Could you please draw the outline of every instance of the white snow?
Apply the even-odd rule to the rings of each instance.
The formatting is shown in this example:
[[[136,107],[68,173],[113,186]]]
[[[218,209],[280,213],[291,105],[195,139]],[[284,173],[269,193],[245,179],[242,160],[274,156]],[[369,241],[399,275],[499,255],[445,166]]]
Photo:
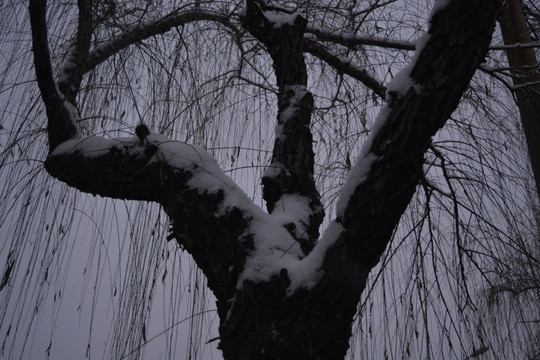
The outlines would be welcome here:
[[[411,73],[420,54],[426,44],[430,38],[430,34],[426,33],[419,38],[416,42],[415,48],[415,52],[411,59],[411,62],[401,69],[391,80],[387,85],[387,93],[393,92],[399,97],[404,95],[412,88],[418,93],[422,91],[422,87],[418,84],[410,77]]]
[[[280,175],[282,171],[286,171],[286,170],[280,162],[276,161],[275,161],[266,167],[266,168],[262,176],[263,177],[272,179]]]
[[[284,25],[293,25],[296,18],[301,15],[295,13],[291,14],[285,13],[277,13],[265,12],[264,14],[267,19],[272,23],[274,28],[278,28]]]
[[[288,100],[288,106],[284,109],[280,115],[280,119],[281,123],[287,122],[294,114],[299,108],[299,104],[303,97],[307,94],[307,90],[305,86],[300,84],[294,85],[288,85],[283,89],[287,92],[292,92],[292,96]]]
[[[432,8],[431,15],[432,16],[437,12],[446,7],[452,0],[436,0]]]
[[[114,147],[118,147],[124,145],[132,145],[139,141],[135,136],[127,138],[108,139],[96,136],[92,136],[84,138],[74,138],[64,142],[55,148],[50,156],[54,156],[71,152],[80,152],[83,156],[88,158],[101,156],[109,152]]]
[[[309,208],[310,199],[304,196],[289,194],[284,194],[276,203],[274,209],[271,214],[272,218],[283,225],[293,223],[296,229],[295,234],[298,238],[303,238],[307,237],[306,230],[306,226],[309,222],[309,218],[312,213],[310,206]]]
[[[343,216],[345,210],[352,195],[357,187],[365,180],[373,162],[377,160],[376,156],[368,151],[372,144],[372,140],[380,130],[384,124],[390,111],[389,106],[387,102],[381,109],[374,123],[370,137],[365,141],[363,145],[356,163],[351,170],[339,196],[336,206],[336,215],[339,217]],[[416,49],[410,63],[403,68],[399,73],[394,76],[387,86],[387,93],[393,92],[398,97],[405,95],[411,88],[418,92],[422,91],[422,87],[413,80],[410,76],[412,70],[424,47],[430,39],[430,35],[426,33],[417,40],[416,45]],[[439,0],[434,6],[439,10],[448,4],[450,0]],[[432,14],[436,13],[435,9]]]
[[[254,253],[247,260],[245,269],[241,275],[237,284],[237,288],[242,288],[244,280],[250,280],[255,282],[268,280],[273,276],[279,274],[282,268],[287,270],[291,282],[286,294],[291,295],[296,290],[300,288],[310,288],[316,284],[322,274],[321,270],[327,249],[335,242],[343,230],[343,227],[338,223],[334,221],[327,228],[317,245],[309,255],[301,259],[299,246],[295,245],[286,249],[276,249],[275,242],[281,235],[285,239],[291,239],[289,234],[285,230],[281,231],[275,231],[281,227],[276,228],[267,222],[261,223],[253,223],[252,227],[257,229],[255,236],[256,243],[260,245]],[[283,241],[284,246],[288,245],[288,241]]]

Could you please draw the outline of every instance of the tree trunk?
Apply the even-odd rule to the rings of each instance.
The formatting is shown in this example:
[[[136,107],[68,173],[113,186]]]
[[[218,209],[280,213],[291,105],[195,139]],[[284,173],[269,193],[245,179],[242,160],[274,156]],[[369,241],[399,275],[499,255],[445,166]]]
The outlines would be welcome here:
[[[431,20],[429,35],[399,92],[391,96],[369,141],[364,144],[363,155],[352,170],[346,185],[347,190],[336,218],[318,242],[318,229],[324,216],[313,174],[314,157],[310,124],[313,99],[306,87],[307,79],[302,43],[306,22],[300,15],[278,18],[285,21],[273,23],[274,16],[266,16],[264,2],[249,0],[241,23],[253,36],[264,44],[272,58],[279,90],[277,128],[272,161],[277,171],[266,172],[263,178],[263,194],[270,215],[254,205],[221,170],[211,155],[194,146],[178,143],[151,133],[144,141],[77,138],[68,104],[55,85],[50,67],[43,0],[31,0],[31,19],[37,79],[48,111],[51,152],[45,163],[46,170],[56,178],[82,191],[109,197],[159,202],[172,220],[170,239],[174,239],[189,252],[208,279],[208,286],[215,293],[220,321],[220,347],[226,360],[263,359],[343,359],[349,346],[354,316],[370,270],[377,264],[414,193],[423,169],[423,158],[432,138],[445,123],[458,104],[474,73],[487,52],[500,1],[451,0],[436,11]],[[285,201],[305,205],[305,217],[295,221],[295,212],[287,213],[292,223],[279,223],[271,216],[275,208],[285,212]],[[79,78],[77,74],[65,84],[76,91]],[[304,286],[291,286],[300,275],[309,283]],[[261,226],[273,236],[269,244],[266,234],[261,235]],[[266,274],[262,279],[249,274],[258,272]],[[88,57],[88,51],[79,51],[80,56]],[[83,21],[79,31],[86,30]],[[285,250],[281,244],[292,244]],[[89,38],[80,36],[82,43]]]
[[[540,107],[540,72],[534,48],[517,48],[507,48],[506,53],[509,65],[512,69],[512,78],[515,89],[516,102],[519,109],[522,125],[525,136],[537,192],[540,198],[540,119],[539,115]],[[499,19],[500,26],[505,45],[517,45],[531,42],[530,32],[527,25],[520,0],[509,0],[501,7],[501,15]]]

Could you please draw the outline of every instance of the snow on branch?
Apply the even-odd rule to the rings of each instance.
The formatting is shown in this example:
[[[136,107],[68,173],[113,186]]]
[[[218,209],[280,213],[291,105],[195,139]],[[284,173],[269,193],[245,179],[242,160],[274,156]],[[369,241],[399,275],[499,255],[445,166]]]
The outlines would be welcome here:
[[[540,41],[532,41],[534,42],[519,43],[504,45],[495,45],[490,47],[489,49],[492,50],[510,50],[515,49],[536,48],[540,48]]]
[[[84,64],[86,63],[88,56],[92,34],[92,0],[86,1],[78,1],[78,8],[79,12],[78,17],[78,25],[76,38],[71,50],[66,59],[57,80],[60,91],[67,97],[68,101],[74,104],[76,95],[78,93],[84,72]]]
[[[302,271],[296,270],[305,266],[301,260],[305,256],[298,241],[290,233],[288,227],[292,223],[301,228],[301,224],[308,221],[311,211],[308,200],[292,194],[283,196],[272,215],[266,213],[252,202],[247,196],[221,169],[214,158],[206,151],[199,147],[171,140],[162,135],[150,134],[143,140],[135,136],[124,138],[109,139],[97,137],[71,139],[61,144],[50,154],[45,163],[46,169],[51,175],[73,187],[92,194],[115,198],[152,201],[159,202],[171,218],[173,232],[171,237],[177,239],[194,257],[208,276],[216,292],[222,286],[214,279],[230,272],[229,287],[242,288],[244,281],[266,281],[284,269],[291,270],[291,287],[312,284],[320,266],[320,258],[317,266],[313,261]],[[217,226],[220,230],[211,236],[200,236],[201,229],[212,229]],[[239,258],[231,264],[224,260],[232,257],[224,251],[229,251]],[[221,259],[208,266],[204,264],[209,256]],[[227,246],[229,250],[223,250],[223,239],[231,239]],[[233,222],[225,219],[238,218]],[[221,269],[216,263],[223,264]],[[222,250],[214,252],[213,248]],[[202,220],[205,224],[197,224]],[[237,266],[244,263],[244,267]]]
[[[473,74],[483,60],[489,45],[500,3],[496,0],[473,4],[466,0],[442,0],[433,12],[428,34],[421,38],[411,64],[407,66],[388,85],[389,91],[388,102],[380,112],[371,135],[363,146],[357,162],[353,168],[338,200],[336,220],[344,229],[338,242],[347,246],[355,255],[351,261],[369,269],[377,263],[414,192],[422,174],[423,159],[432,137],[445,123],[458,104]]]
[[[415,50],[415,43],[406,41],[391,39],[376,37],[366,37],[353,33],[341,31],[335,31],[318,26],[311,23],[306,26],[306,33],[311,34],[320,40],[334,43],[349,47],[356,47],[364,45],[373,46],[399,50]]]

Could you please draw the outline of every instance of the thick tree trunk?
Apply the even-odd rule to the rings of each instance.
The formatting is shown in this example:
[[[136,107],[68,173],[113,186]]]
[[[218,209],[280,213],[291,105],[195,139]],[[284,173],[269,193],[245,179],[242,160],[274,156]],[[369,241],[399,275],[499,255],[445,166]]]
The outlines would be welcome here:
[[[433,137],[455,109],[472,76],[486,54],[499,5],[497,0],[484,1],[452,0],[434,14],[430,24],[429,37],[405,81],[391,97],[381,116],[379,126],[365,145],[358,163],[351,172],[337,216],[318,243],[318,231],[323,213],[313,175],[313,154],[310,124],[313,99],[306,87],[307,73],[304,62],[302,40],[306,22],[301,16],[279,17],[280,23],[269,21],[262,2],[249,0],[241,22],[251,34],[265,45],[272,58],[279,90],[277,128],[272,163],[277,170],[264,173],[263,192],[270,215],[257,208],[221,170],[209,154],[193,146],[177,143],[151,133],[144,141],[128,139],[77,138],[70,107],[54,84],[47,46],[44,0],[32,0],[30,6],[37,78],[47,111],[52,150],[45,164],[47,171],[56,178],[82,191],[109,197],[159,202],[172,220],[170,239],[174,239],[191,254],[208,279],[208,285],[215,294],[220,318],[220,347],[226,360],[263,359],[343,359],[347,351],[355,312],[369,272],[377,264],[414,192],[422,171],[423,157]],[[306,216],[297,220],[287,205],[304,206]],[[272,214],[277,209],[290,216],[292,223],[279,223]],[[64,85],[77,90],[81,75],[73,74]],[[292,286],[293,281],[305,272],[310,286]],[[89,53],[83,43],[79,48],[78,63],[84,63]],[[261,235],[261,226],[274,236],[269,243],[266,233]],[[86,21],[81,21],[80,30],[85,31]],[[81,43],[89,37],[79,36]]]
[[[516,100],[520,112],[521,122],[525,136],[537,192],[540,198],[540,119],[538,115],[540,110],[540,72],[534,48],[521,48],[518,47],[506,50],[509,65],[512,69]],[[520,0],[508,0],[502,7],[499,22],[505,45],[527,44],[531,42],[530,32],[525,18]]]
[[[405,92],[391,99],[385,122],[379,131],[373,134],[371,144],[366,152],[376,158],[364,180],[358,184],[342,214],[338,214],[336,221],[343,229],[335,243],[326,253],[320,281],[311,289],[302,289],[288,294],[289,278],[285,270],[269,282],[257,283],[245,282],[243,288],[238,290],[228,306],[221,310],[220,343],[225,359],[343,359],[348,349],[354,315],[369,272],[378,262],[390,239],[393,231],[413,195],[422,171],[423,156],[429,145],[432,137],[455,109],[475,70],[483,60],[489,44],[498,8],[498,1],[474,5],[464,0],[452,2],[433,17],[430,29],[430,37],[410,74],[411,85]],[[277,71],[281,69],[275,60],[274,66]],[[257,30],[247,25],[252,34]],[[277,75],[278,85],[283,76]]]

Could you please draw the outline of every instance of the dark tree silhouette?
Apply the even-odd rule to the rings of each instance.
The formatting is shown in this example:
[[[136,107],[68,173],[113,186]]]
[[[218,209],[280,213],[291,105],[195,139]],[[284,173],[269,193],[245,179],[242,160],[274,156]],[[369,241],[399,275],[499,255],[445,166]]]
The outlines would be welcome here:
[[[0,303],[0,357],[15,358],[158,358],[215,358],[218,345],[225,358],[448,359],[508,359],[537,357],[540,308],[538,239],[540,219],[534,182],[535,156],[534,116],[537,110],[540,9],[534,1],[503,1],[498,1],[338,0],[301,1],[137,0],[49,1],[7,0],[0,7],[0,238]]]
[[[73,48],[58,80],[54,78],[47,36],[46,1],[31,0],[30,7],[35,71],[48,119],[49,154],[44,165],[50,175],[81,191],[113,198],[159,202],[172,221],[171,236],[192,255],[216,297],[220,322],[220,346],[226,359],[342,359],[348,349],[352,323],[369,272],[378,262],[422,178],[425,152],[430,148],[432,138],[454,111],[476,70],[486,55],[499,7],[499,1],[472,2],[463,0],[445,1],[434,11],[424,43],[418,47],[415,62],[389,86],[388,102],[379,116],[377,127],[366,143],[342,193],[336,217],[320,239],[319,231],[324,215],[321,199],[314,180],[314,154],[310,126],[314,100],[307,88],[308,78],[304,53],[325,54],[320,43],[305,38],[307,21],[303,16],[268,7],[261,1],[249,0],[239,14],[242,26],[263,45],[271,58],[278,89],[277,130],[271,162],[262,180],[268,215],[255,207],[222,172],[210,155],[201,150],[154,135],[146,136],[147,143],[82,137],[78,128],[77,96],[86,73],[122,48],[186,22],[213,18],[196,9],[184,14],[177,12],[151,23],[140,24],[97,48],[92,48],[93,7],[90,1],[79,1],[79,19]],[[380,94],[384,91],[361,73],[357,77]],[[279,212],[279,222],[272,217]],[[225,24],[227,19],[215,18]]]

